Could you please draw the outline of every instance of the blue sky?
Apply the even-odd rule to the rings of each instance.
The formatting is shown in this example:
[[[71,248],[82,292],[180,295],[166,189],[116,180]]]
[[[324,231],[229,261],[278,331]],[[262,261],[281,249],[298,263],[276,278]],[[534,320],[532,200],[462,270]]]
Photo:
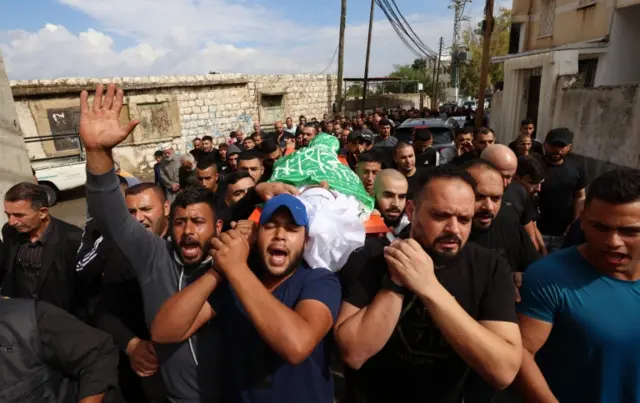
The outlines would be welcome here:
[[[203,74],[209,71],[256,73],[303,73],[336,72],[337,60],[329,64],[337,46],[340,0],[304,1],[286,0],[0,0],[0,46],[10,79],[45,79],[69,76],[118,76],[184,74]],[[395,0],[424,43],[435,49],[440,36],[451,42],[453,13],[446,0]],[[376,9],[371,67],[372,75],[383,75],[392,71],[393,65],[410,63],[415,57],[399,40],[380,10]],[[362,76],[370,0],[348,0],[345,64],[345,74],[351,76]],[[482,11],[483,1],[475,0],[468,8],[470,14],[476,21]]]

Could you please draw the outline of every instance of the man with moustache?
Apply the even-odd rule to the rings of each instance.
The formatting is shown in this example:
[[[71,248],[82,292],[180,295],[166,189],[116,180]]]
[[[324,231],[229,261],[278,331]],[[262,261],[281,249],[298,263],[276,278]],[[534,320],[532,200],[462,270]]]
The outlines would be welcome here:
[[[373,189],[375,198],[376,208],[382,216],[387,227],[391,229],[395,236],[398,236],[410,223],[409,219],[404,211],[407,203],[408,183],[405,177],[395,169],[384,169],[376,176]]]
[[[510,217],[500,213],[503,201],[504,189],[501,184],[502,180],[500,173],[492,164],[484,160],[475,160],[465,165],[467,172],[477,181],[475,214],[473,220],[471,235],[469,240],[497,252],[508,262],[513,272],[516,285],[521,284],[521,275],[529,266],[540,258],[529,236],[520,225],[514,224]]]
[[[551,130],[546,137],[544,145],[545,149],[546,174],[539,196],[540,218],[538,222],[538,227],[541,232],[547,248],[550,253],[560,248],[571,224],[580,216],[585,200],[586,174],[582,165],[569,155],[574,134],[568,128],[557,128]]]
[[[318,131],[315,124],[311,123],[308,123],[304,125],[302,132],[302,147],[308,147],[311,141],[315,138],[318,133]]]
[[[87,200],[98,229],[104,236],[106,240],[114,243],[129,261],[139,283],[144,302],[146,320],[149,325],[164,301],[207,271],[211,266],[211,260],[208,255],[212,238],[216,235],[221,225],[216,213],[216,199],[212,192],[199,187],[189,189],[177,196],[170,213],[171,241],[145,229],[128,213],[113,167],[112,149],[126,138],[140,121],[133,121],[122,127],[119,120],[124,95],[123,91],[110,84],[104,96],[104,85],[97,86],[92,107],[89,107],[87,90],[81,93],[80,135],[87,152]],[[203,326],[197,333],[183,342],[169,345],[155,346],[161,373],[171,402],[215,402],[220,400],[220,353],[215,342],[221,335],[215,324]],[[266,194],[278,193],[277,185],[271,188],[265,186]],[[214,341],[213,343],[198,343],[201,338]]]
[[[551,254],[530,267],[525,274],[521,291],[522,301],[518,306],[518,316],[525,350],[522,367],[516,381],[526,401],[549,402],[637,402],[640,395],[640,328],[637,321],[640,314],[640,176],[639,170],[617,169],[606,173],[594,180],[589,189],[580,219],[586,243]]]
[[[287,194],[274,197],[264,204],[257,233],[232,230],[213,240],[212,255],[216,265],[191,285],[173,296],[163,306],[152,324],[152,338],[160,343],[184,341],[206,322],[221,322],[229,359],[229,375],[225,395],[227,401],[252,403],[271,402],[317,402],[328,403],[333,401],[333,381],[329,366],[330,331],[337,317],[340,303],[340,284],[335,274],[324,268],[310,268],[302,258],[307,237],[309,221],[304,204],[296,197]],[[249,252],[252,247],[256,259],[249,259]]]
[[[355,268],[341,275],[344,296],[340,314],[333,331],[343,359],[354,371],[349,372],[348,383],[351,397],[367,403],[425,401],[458,402],[462,400],[465,381],[470,370],[474,370],[496,388],[504,388],[510,384],[518,371],[522,357],[521,337],[516,322],[512,278],[507,263],[494,252],[467,242],[475,208],[475,182],[469,174],[455,167],[442,166],[433,169],[415,200],[415,206],[410,204],[407,211],[412,223],[410,239],[397,240],[374,256],[366,269]]]

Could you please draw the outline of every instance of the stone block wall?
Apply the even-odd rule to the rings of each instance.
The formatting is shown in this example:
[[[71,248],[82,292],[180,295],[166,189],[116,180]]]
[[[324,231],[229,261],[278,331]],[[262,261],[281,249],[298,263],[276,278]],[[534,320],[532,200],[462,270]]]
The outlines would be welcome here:
[[[335,76],[327,75],[277,75],[273,76],[229,74],[194,76],[128,77],[104,79],[67,79],[12,82],[11,87],[17,103],[19,122],[26,137],[43,136],[76,130],[80,90],[92,90],[96,84],[113,82],[125,89],[125,107],[121,116],[122,121],[139,118],[142,122],[131,135],[116,151],[123,169],[142,174],[151,171],[154,163],[153,152],[172,146],[179,153],[189,152],[193,138],[211,135],[217,143],[226,141],[230,132],[241,128],[247,135],[253,131],[253,123],[259,120],[264,130],[271,131],[276,120],[292,117],[296,123],[299,115],[321,119],[323,114],[331,112],[335,98],[337,83]],[[63,152],[53,147],[53,142],[29,143],[29,153],[32,158],[58,156]]]

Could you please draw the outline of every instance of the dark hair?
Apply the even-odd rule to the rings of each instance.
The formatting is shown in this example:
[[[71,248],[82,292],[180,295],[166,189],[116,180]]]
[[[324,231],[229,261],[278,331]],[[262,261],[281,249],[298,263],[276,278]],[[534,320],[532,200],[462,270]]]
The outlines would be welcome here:
[[[198,141],[202,141],[202,139],[198,137],[194,137],[196,138],[192,139],[192,142]]]
[[[260,137],[262,138],[263,137],[261,133],[259,132],[254,132],[251,136],[251,140],[252,138],[255,142],[255,138]]]
[[[202,141],[208,141],[213,142],[213,140],[212,136],[206,135],[202,137]]]
[[[316,124],[312,122],[307,122],[309,123],[305,123],[303,127],[306,128],[314,128],[318,133],[318,129],[317,124]]]
[[[261,151],[264,153],[270,153],[274,152],[280,148],[274,139],[267,139],[262,143],[261,147]]]
[[[194,204],[205,203],[211,208],[214,218],[216,218],[217,195],[209,190],[199,186],[189,188],[178,194],[171,206],[170,216],[172,222],[175,215],[175,210],[178,208],[186,208]]]
[[[218,145],[218,150],[223,149],[228,149],[228,144],[226,143],[222,143]]]
[[[413,149],[413,146],[409,143],[404,141],[400,141],[394,148],[393,151],[393,156],[395,157],[397,151],[401,149],[409,148]]]
[[[473,136],[475,141],[479,135],[481,135],[492,134],[495,138],[495,134],[493,130],[487,127],[482,127],[475,131]]]
[[[533,184],[537,184],[541,182],[545,177],[545,166],[541,159],[534,155],[525,155],[519,157],[517,164],[518,164],[516,174],[521,178],[529,176]]]
[[[443,165],[437,166],[427,171],[427,175],[423,179],[423,183],[419,191],[415,196],[415,202],[416,206],[419,206],[423,199],[427,197],[427,193],[425,190],[431,182],[438,179],[451,180],[459,180],[469,185],[475,193],[477,185],[477,183],[473,177],[465,170],[454,165],[446,164],[448,165]]]
[[[196,166],[197,170],[205,170],[213,166],[218,170],[218,165],[216,159],[212,156],[207,155],[199,160]]]
[[[586,196],[586,204],[589,204],[592,200],[597,199],[613,205],[618,205],[631,203],[640,200],[640,169],[620,168],[604,173],[595,179],[590,186]]]
[[[33,210],[37,210],[44,207],[49,207],[49,199],[45,188],[36,184],[28,182],[21,182],[11,187],[5,194],[5,201],[10,202],[25,201],[29,201]]]
[[[243,179],[248,178],[252,178],[248,172],[249,171],[243,170],[237,170],[228,175],[225,180],[225,185],[227,186],[236,184],[238,182]]]
[[[163,189],[154,183],[148,182],[142,182],[126,189],[125,193],[125,197],[128,196],[135,196],[140,194],[148,190],[151,190],[156,193],[163,203],[166,201],[166,195]]]
[[[534,124],[533,120],[527,118],[527,119],[522,120],[520,126],[522,127],[527,126],[532,124],[535,125],[535,122]]]
[[[229,133],[229,137],[231,138],[235,138],[237,137],[237,133],[236,131],[232,131]]]
[[[253,150],[249,150],[243,152],[239,154],[238,158],[238,162],[242,161],[246,161],[256,159],[260,160],[262,163],[262,161],[264,157],[260,152]]]
[[[433,137],[431,132],[426,128],[420,128],[418,129],[414,129],[413,132],[414,142],[417,141],[422,141],[426,142],[431,141]]]
[[[300,115],[299,117],[299,121],[301,119],[305,119],[306,121],[306,117],[304,115]]]
[[[383,163],[383,159],[380,153],[379,153],[374,150],[370,150],[372,151],[367,151],[363,153],[359,156],[357,165],[360,165],[360,163],[379,163],[382,167]]]
[[[155,150],[154,157],[163,157],[163,151],[159,150],[157,150],[156,152]]]
[[[392,126],[390,121],[387,119],[383,119],[379,121],[378,125],[381,126]]]

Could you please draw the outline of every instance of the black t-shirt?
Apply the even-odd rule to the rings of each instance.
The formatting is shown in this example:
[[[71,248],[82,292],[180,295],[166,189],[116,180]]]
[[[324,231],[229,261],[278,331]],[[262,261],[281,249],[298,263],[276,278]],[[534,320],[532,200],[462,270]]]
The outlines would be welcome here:
[[[499,213],[488,230],[473,228],[469,240],[479,245],[495,251],[506,260],[513,271],[523,272],[531,264],[541,258],[533,244],[531,239],[521,225],[514,223],[511,217]]]
[[[416,172],[411,177],[407,177],[408,186],[408,190],[407,199],[412,200],[416,197],[427,178],[426,177],[431,167],[416,166]]]
[[[472,160],[479,158],[476,154],[476,153],[472,151],[473,152],[468,152],[455,157],[451,161],[452,164],[460,166]]]
[[[538,227],[541,233],[545,235],[559,236],[564,234],[568,227],[573,222],[574,214],[574,204],[576,192],[586,187],[586,176],[583,168],[576,160],[569,156],[565,158],[563,164],[555,166],[547,165],[547,169],[544,181],[539,196],[540,218],[538,222]]]
[[[416,156],[416,166],[437,166],[439,158],[439,154],[437,150],[433,147],[429,147],[425,152],[420,154]]]
[[[359,371],[348,371],[348,383],[352,393],[363,398],[367,403],[410,402],[460,402],[470,367],[449,345],[433,322],[421,301],[409,292],[404,299],[402,312],[396,329],[383,349],[364,364]],[[455,259],[443,265],[436,266],[436,277],[470,316],[477,320],[516,322],[513,280],[507,263],[497,253],[469,242]],[[359,308],[369,305],[381,288],[382,280],[388,269],[383,253],[384,239],[369,239],[365,245],[369,253],[355,252],[342,270],[343,300]]]
[[[502,206],[499,215],[504,214],[510,214],[519,225],[525,226],[536,219],[536,209],[531,196],[528,193],[525,187],[518,183],[513,182],[505,189],[502,201]]]

